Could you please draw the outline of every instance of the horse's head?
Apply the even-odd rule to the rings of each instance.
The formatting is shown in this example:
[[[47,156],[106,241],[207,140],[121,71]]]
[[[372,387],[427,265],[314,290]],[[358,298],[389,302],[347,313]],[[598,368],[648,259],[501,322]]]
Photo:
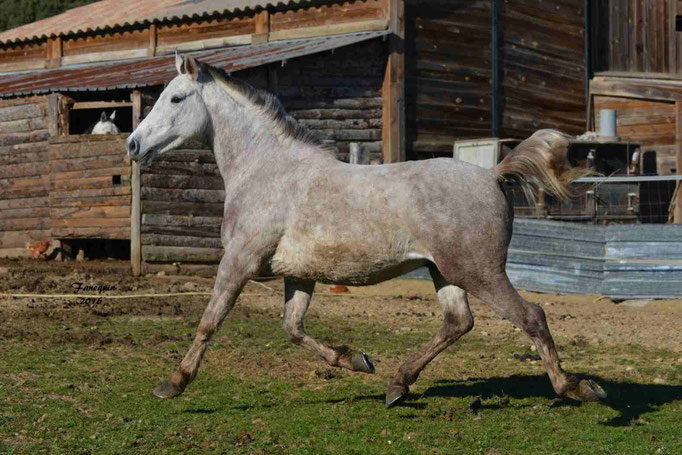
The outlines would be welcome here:
[[[127,148],[128,154],[133,160],[137,160],[146,165],[150,164],[153,158],[162,153],[178,147],[190,139],[201,139],[205,137],[210,118],[207,108],[202,97],[202,87],[205,75],[199,63],[193,57],[176,55],[176,66],[178,74],[167,86],[163,91],[149,114],[127,139]]]
[[[94,126],[91,134],[119,134],[120,131],[114,122],[115,118],[116,111],[113,111],[111,115],[107,118],[106,112],[103,111],[98,122]]]

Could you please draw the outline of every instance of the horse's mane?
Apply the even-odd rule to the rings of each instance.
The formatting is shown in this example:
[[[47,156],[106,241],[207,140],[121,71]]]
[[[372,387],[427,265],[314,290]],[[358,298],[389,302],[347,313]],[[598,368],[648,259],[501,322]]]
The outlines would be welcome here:
[[[233,78],[222,69],[207,65],[203,65],[211,80],[218,84],[225,92],[229,96],[238,103],[267,119],[278,133],[284,136],[316,147],[324,151],[333,153],[333,151],[312,134],[294,118],[287,113],[276,95],[264,90],[258,89],[243,81]]]

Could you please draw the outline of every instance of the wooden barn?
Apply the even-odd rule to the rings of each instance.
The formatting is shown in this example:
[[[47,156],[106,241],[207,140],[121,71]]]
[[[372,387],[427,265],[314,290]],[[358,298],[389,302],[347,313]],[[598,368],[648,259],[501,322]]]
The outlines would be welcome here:
[[[682,2],[675,0],[629,0],[617,1],[595,0],[592,16],[591,39],[591,63],[594,76],[590,82],[590,109],[592,113],[587,127],[599,128],[599,111],[603,109],[615,109],[617,114],[617,134],[623,140],[641,144],[643,153],[643,173],[664,176],[679,174],[682,166],[682,34]],[[665,204],[669,202],[675,187],[674,182],[666,182],[655,189]],[[677,204],[674,219],[675,223],[682,223],[682,204]]]
[[[25,243],[55,238],[71,249],[130,256],[134,274],[169,268],[180,272],[199,269],[220,259],[219,229],[225,192],[211,153],[195,143],[163,157],[142,171],[126,159],[124,139],[149,111],[165,84],[174,76],[173,53],[188,52],[207,63],[221,67],[259,87],[276,92],[289,113],[338,150],[339,159],[347,160],[350,143],[358,143],[374,163],[452,155],[454,140],[489,136],[524,138],[539,128],[554,127],[577,135],[586,125],[587,51],[584,0],[449,1],[441,0],[289,0],[273,2],[266,0],[148,0],[105,0],[0,34],[0,256],[30,254]],[[99,136],[85,133],[102,112],[116,112],[116,123],[123,134]]]

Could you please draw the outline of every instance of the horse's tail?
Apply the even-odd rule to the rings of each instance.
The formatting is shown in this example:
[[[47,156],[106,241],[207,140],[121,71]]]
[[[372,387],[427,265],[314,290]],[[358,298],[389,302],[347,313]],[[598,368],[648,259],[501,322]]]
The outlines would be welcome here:
[[[513,149],[494,169],[500,180],[514,180],[520,183],[529,201],[534,201],[539,189],[552,194],[560,200],[567,200],[574,196],[570,186],[571,182],[580,177],[592,174],[589,169],[581,168],[571,168],[567,157],[568,153],[569,136],[556,130],[544,129],[536,132]]]

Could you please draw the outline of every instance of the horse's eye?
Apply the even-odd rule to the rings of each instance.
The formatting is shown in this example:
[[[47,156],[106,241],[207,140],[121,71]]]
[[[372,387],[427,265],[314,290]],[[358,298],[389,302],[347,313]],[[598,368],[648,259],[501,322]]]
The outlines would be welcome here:
[[[178,103],[182,102],[184,99],[184,97],[174,96],[171,99],[171,103],[177,104]]]

